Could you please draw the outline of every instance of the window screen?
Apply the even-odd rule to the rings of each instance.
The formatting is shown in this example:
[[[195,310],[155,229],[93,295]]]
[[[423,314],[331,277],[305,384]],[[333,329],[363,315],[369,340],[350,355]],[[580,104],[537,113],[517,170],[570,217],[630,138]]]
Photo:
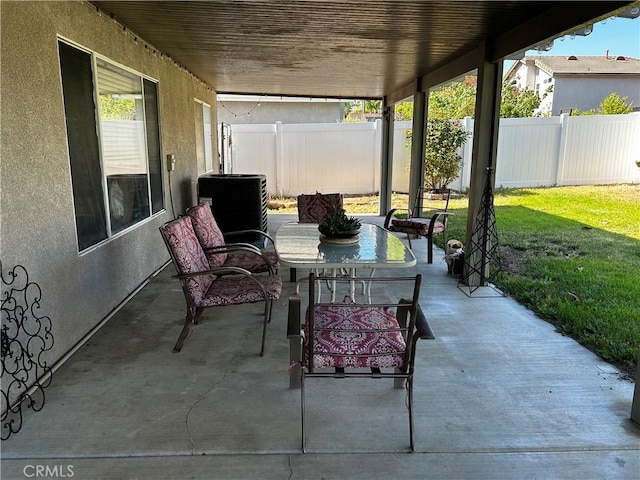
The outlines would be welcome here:
[[[164,202],[157,100],[157,84],[102,58],[95,58],[95,76],[92,67],[92,55],[59,41],[62,78],[76,216],[80,252],[144,220],[164,208]]]

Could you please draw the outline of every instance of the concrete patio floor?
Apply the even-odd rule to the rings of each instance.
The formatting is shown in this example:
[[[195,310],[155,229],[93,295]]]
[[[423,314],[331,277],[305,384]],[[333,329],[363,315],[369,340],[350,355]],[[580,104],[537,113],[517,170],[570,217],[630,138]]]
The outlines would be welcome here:
[[[26,411],[22,430],[2,443],[2,480],[35,478],[38,465],[73,479],[362,479],[640,479],[640,429],[629,420],[634,384],[619,377],[617,370],[516,303],[486,288],[469,297],[446,272],[441,252],[435,252],[433,265],[427,265],[424,239],[414,243],[419,265],[402,273],[424,275],[421,303],[437,339],[419,343],[415,385],[416,453],[408,453],[408,419],[404,393],[383,380],[309,380],[307,392],[307,454],[300,450],[300,391],[288,389],[287,301],[294,288],[286,268],[280,270],[284,280],[283,297],[275,304],[264,357],[259,356],[262,306],[258,304],[209,309],[180,353],[171,353],[183,323],[184,299],[171,264],[157,275],[54,374],[42,412]],[[270,231],[295,216],[269,215]],[[365,217],[364,222],[381,223],[380,217]]]

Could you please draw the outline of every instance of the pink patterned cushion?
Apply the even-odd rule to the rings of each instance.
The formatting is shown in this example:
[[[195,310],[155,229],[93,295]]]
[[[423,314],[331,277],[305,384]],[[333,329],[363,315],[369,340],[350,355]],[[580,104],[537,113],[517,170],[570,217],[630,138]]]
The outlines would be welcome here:
[[[225,267],[238,267],[246,269],[252,272],[268,271],[268,267],[262,258],[258,255],[247,252],[247,253],[234,252],[229,254],[225,263]],[[267,251],[262,251],[263,254],[276,269],[279,268],[279,261],[275,252]]]
[[[229,275],[216,278],[210,290],[202,300],[195,306],[201,307],[258,302],[265,300],[262,289],[249,277],[238,275]],[[282,290],[282,281],[280,277],[276,275],[258,275],[253,277],[261,283],[265,288],[269,299],[274,300],[279,298]]]
[[[361,368],[376,367],[380,368],[399,367],[403,365],[406,345],[401,331],[390,331],[374,332],[357,330],[386,329],[400,328],[392,309],[385,307],[378,307],[363,305],[352,306],[336,304],[315,306],[314,335],[314,352],[313,359],[315,368],[330,367],[344,367]],[[308,328],[308,311],[304,338],[309,339]],[[309,349],[305,348],[305,357]]]
[[[161,230],[165,239],[179,274],[191,273],[205,271],[210,269],[209,263],[195,234],[190,217],[181,217],[162,226]],[[201,302],[215,277],[214,275],[202,275],[186,278],[186,284],[191,296],[196,304]]]
[[[192,207],[187,210],[187,214],[191,219],[196,236],[204,249],[225,245],[224,237],[212,213],[209,205],[205,203]],[[208,257],[212,268],[217,268],[222,266],[227,259],[227,253],[221,253],[217,254],[209,254]]]
[[[430,218],[412,218],[414,219],[402,220],[393,220],[389,230],[393,232],[411,233],[412,234],[424,236],[428,234]],[[444,231],[445,227],[443,223],[436,221],[434,225],[433,233],[440,233]]]
[[[299,195],[297,198],[297,204],[299,220],[300,223],[320,223],[330,210],[332,206],[336,205],[342,208],[343,204],[343,195],[338,193],[330,194],[323,194],[317,193],[314,195]]]

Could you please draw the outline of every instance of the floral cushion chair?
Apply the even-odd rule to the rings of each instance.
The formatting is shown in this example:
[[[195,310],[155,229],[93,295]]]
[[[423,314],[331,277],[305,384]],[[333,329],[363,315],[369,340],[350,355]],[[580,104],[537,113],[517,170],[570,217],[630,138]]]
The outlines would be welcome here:
[[[408,219],[396,219],[392,218],[397,211],[402,209],[393,209],[388,212],[385,219],[384,227],[392,232],[403,233],[407,234],[409,246],[412,249],[411,240],[411,236],[424,237],[427,239],[427,259],[429,264],[433,263],[433,237],[437,234],[442,234],[444,239],[444,243],[446,243],[446,235],[447,219],[450,214],[447,210],[449,205],[450,193],[449,189],[444,195],[444,209],[432,212],[429,217],[416,217],[412,216],[419,210],[419,203],[422,198],[424,189],[420,188],[413,209],[404,209],[408,214]]]
[[[421,280],[420,274],[413,277],[373,278],[370,282],[382,284],[386,290],[392,284],[396,285],[392,291],[405,289],[410,300],[386,301],[375,304],[356,303],[347,296],[343,303],[321,303],[317,298],[314,291],[316,280],[327,280],[312,273],[310,277],[308,304],[302,327],[301,300],[298,295],[289,298],[288,337],[290,341],[290,388],[301,388],[302,450],[305,451],[305,382],[307,378],[319,377],[326,378],[393,378],[395,388],[406,388],[410,433],[410,449],[414,451],[413,405],[413,378],[417,340],[435,338],[418,303]],[[348,282],[349,278],[343,279],[336,280]],[[384,420],[380,419],[382,429]]]
[[[264,355],[267,325],[271,320],[272,302],[280,297],[282,288],[281,278],[277,275],[254,275],[245,269],[234,267],[212,268],[194,231],[190,217],[184,216],[166,223],[159,228],[177,272],[176,278],[180,280],[185,298],[187,310],[183,329],[174,347],[174,352],[179,352],[185,340],[190,336],[204,309],[208,307],[260,302],[265,302],[261,350],[260,354]]]

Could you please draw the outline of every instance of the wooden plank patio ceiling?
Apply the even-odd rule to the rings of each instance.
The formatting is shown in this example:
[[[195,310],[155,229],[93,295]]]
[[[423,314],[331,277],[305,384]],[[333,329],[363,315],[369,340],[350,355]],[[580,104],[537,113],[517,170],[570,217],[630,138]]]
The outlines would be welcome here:
[[[606,17],[609,13],[635,2],[622,1],[582,2],[537,1],[512,1],[326,0],[306,1],[215,0],[205,1],[91,1],[161,52],[166,54],[221,93],[352,98],[381,98],[409,85],[418,78],[485,44],[499,55],[505,55],[545,40],[551,31],[556,34],[597,17]]]

